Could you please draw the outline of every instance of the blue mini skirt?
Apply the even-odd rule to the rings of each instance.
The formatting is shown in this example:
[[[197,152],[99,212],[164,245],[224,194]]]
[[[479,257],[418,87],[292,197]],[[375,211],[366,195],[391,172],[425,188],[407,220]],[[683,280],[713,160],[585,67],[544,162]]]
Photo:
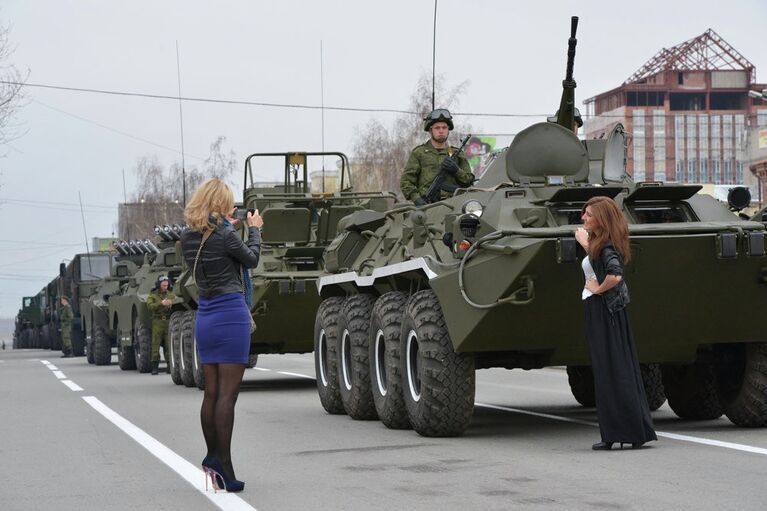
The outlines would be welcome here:
[[[198,309],[196,319],[195,334],[199,356],[202,364],[215,364],[226,363],[247,364],[249,359],[250,337],[250,325],[249,312],[241,293],[229,293],[211,298],[199,297]]]

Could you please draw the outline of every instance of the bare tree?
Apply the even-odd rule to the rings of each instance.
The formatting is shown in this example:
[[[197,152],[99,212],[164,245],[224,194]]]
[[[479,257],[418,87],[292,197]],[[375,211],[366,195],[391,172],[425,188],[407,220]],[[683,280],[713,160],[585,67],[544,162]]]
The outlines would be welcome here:
[[[154,155],[146,155],[139,158],[134,169],[136,177],[136,187],[130,198],[131,202],[120,207],[118,222],[118,230],[120,238],[139,238],[152,237],[154,225],[170,223],[183,223],[183,181],[185,175],[187,195],[187,200],[193,191],[206,179],[214,177],[228,181],[236,169],[236,155],[234,151],[225,149],[226,138],[220,135],[210,146],[210,152],[208,158],[204,160],[202,167],[193,165],[185,168],[183,172],[180,162],[174,162],[166,169]]]
[[[29,72],[24,74],[14,65],[9,61],[14,50],[9,41],[10,28],[0,22],[0,146],[5,145],[19,136],[18,126],[14,124],[15,116],[19,108],[23,105],[24,97],[22,90],[23,85]]]
[[[423,117],[432,110],[431,99],[431,77],[423,72],[410,99],[409,110],[418,114],[403,114],[397,117],[389,128],[376,119],[371,119],[362,129],[358,128],[353,145],[354,164],[354,188],[361,191],[385,190],[400,193],[399,180],[412,148],[428,140],[428,135],[423,130]],[[458,103],[459,98],[466,90],[468,86],[467,80],[446,91],[444,83],[444,78],[441,74],[437,79],[435,87],[438,108],[454,108]],[[466,123],[456,119],[456,128],[461,128],[451,134],[452,143],[456,144],[461,132],[469,132],[472,128]]]

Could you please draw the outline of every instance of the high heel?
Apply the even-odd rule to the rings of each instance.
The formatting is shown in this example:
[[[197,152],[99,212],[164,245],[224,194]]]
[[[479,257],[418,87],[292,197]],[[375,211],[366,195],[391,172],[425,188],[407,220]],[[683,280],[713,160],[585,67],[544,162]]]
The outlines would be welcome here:
[[[592,450],[611,450],[613,445],[613,442],[607,442],[601,441],[603,442],[599,442],[592,445]]]
[[[241,492],[244,488],[244,482],[233,479],[228,479],[226,476],[222,466],[218,460],[214,458],[210,458],[206,457],[203,461],[203,471],[205,472],[206,482],[206,492],[208,488],[208,476],[215,491],[222,489],[228,492]]]

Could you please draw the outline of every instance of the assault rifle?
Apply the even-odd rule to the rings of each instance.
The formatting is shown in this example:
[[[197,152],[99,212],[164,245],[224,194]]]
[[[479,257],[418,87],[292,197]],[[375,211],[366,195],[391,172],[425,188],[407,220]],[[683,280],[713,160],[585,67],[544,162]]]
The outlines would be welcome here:
[[[440,191],[443,190],[449,192],[454,192],[458,187],[454,185],[444,184],[447,177],[447,172],[441,169],[437,176],[432,183],[423,198],[429,203],[440,201]],[[463,150],[471,137],[470,133],[462,140],[458,149],[447,157],[458,163],[457,158],[458,154]]]

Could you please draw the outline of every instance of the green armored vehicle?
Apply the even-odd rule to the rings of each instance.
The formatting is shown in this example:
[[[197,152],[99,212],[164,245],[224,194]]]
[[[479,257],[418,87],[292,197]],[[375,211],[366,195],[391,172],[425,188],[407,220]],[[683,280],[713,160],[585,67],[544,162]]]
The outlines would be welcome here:
[[[144,253],[152,252],[153,244],[148,240],[133,240],[129,243],[121,240],[113,242],[113,247],[116,253],[111,267],[109,276],[101,280],[98,286],[89,298],[81,304],[81,317],[86,318],[84,322],[86,353],[88,363],[99,365],[107,365],[111,364],[112,347],[116,345],[116,332],[110,327],[109,298],[120,293],[122,287],[127,285],[129,278],[137,272],[139,267],[144,261]],[[144,250],[138,249],[140,245]]]
[[[132,255],[143,259],[142,265],[131,275],[131,269],[126,264],[120,287],[119,293],[111,294],[107,299],[109,314],[108,332],[115,336],[119,367],[123,370],[138,369],[142,374],[151,371],[151,331],[152,317],[146,302],[149,294],[155,286],[159,275],[167,275],[172,283],[181,273],[180,258],[175,245],[179,238],[182,229],[180,225],[173,225],[154,228],[161,240],[157,246],[149,240],[134,240],[126,244],[127,249]]]
[[[584,202],[597,195],[615,198],[630,226],[632,261],[626,275],[632,297],[630,312],[639,355],[653,407],[661,406],[664,391],[672,410],[682,418],[712,419],[725,414],[738,426],[767,426],[767,334],[762,311],[767,310],[767,264],[764,223],[740,219],[725,204],[699,192],[701,186],[669,183],[634,183],[626,173],[626,136],[620,124],[599,140],[580,140],[573,131],[577,121],[572,74],[575,45],[574,22],[562,99],[557,116],[519,132],[510,147],[496,156],[474,187],[456,190],[452,197],[422,207],[402,206],[383,213],[360,211],[348,218],[325,254],[325,274],[317,282],[323,300],[317,312],[314,338],[317,384],[321,403],[329,413],[346,413],[356,419],[380,418],[388,428],[412,428],[424,436],[456,436],[468,429],[473,413],[476,369],[496,367],[530,369],[567,365],[573,392],[583,404],[593,404],[593,385],[583,323],[581,251],[574,237]]]
[[[58,291],[58,297],[67,296],[72,310],[73,317],[71,329],[71,338],[74,356],[83,356],[85,352],[85,333],[87,329],[87,322],[81,313],[81,307],[97,289],[101,280],[109,275],[113,257],[108,253],[87,253],[85,254],[76,254],[68,264],[61,263],[59,268]],[[51,304],[57,319],[61,307],[60,300],[57,300],[55,304]]]
[[[261,255],[258,267],[250,271],[253,292],[251,310],[258,328],[251,338],[251,364],[261,354],[306,353],[313,350],[312,335],[315,311],[320,302],[315,282],[324,269],[323,253],[328,244],[335,236],[338,223],[345,216],[362,209],[384,211],[396,200],[395,194],[382,192],[353,192],[349,162],[345,154],[334,152],[296,152],[292,153],[255,153],[246,158],[242,209],[258,209],[264,220]],[[194,345],[195,310],[174,312],[170,327],[174,365],[170,369],[175,383],[204,388],[201,368]],[[283,169],[283,183],[271,185],[254,183],[253,176],[275,168]],[[194,280],[187,271],[181,277],[177,292],[196,303],[197,292]],[[336,162],[332,172],[320,170],[324,158]],[[309,185],[312,178],[316,185]]]

